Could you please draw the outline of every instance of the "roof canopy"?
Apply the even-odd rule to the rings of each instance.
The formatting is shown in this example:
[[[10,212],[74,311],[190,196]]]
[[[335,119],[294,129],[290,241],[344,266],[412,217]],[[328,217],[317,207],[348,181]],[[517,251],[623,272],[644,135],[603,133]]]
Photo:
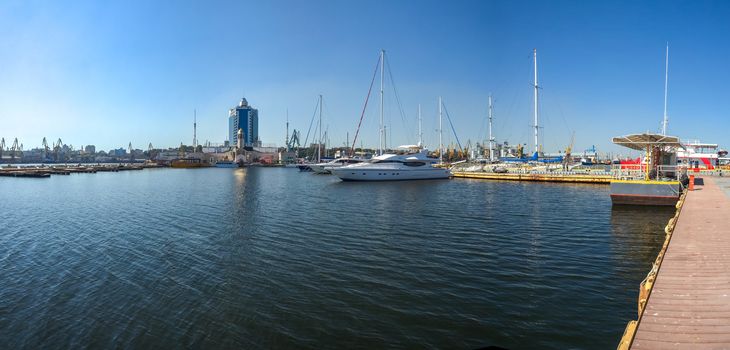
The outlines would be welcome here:
[[[649,146],[664,146],[676,148],[685,148],[680,142],[679,137],[657,134],[644,133],[642,134],[634,134],[612,138],[612,143],[637,150],[645,150]]]

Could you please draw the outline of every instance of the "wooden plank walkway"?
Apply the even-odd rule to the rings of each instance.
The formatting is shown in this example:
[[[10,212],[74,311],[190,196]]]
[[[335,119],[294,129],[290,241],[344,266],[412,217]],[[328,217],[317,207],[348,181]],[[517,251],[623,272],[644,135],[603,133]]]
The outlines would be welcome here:
[[[730,349],[730,178],[703,177],[704,184],[688,194],[686,198],[645,308],[639,322],[631,347],[633,349]]]

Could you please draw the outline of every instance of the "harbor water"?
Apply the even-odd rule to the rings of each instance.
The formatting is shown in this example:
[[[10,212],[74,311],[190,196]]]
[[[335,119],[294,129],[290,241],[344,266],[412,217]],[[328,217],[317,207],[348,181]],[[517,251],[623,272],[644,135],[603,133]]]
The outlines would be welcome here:
[[[629,319],[636,319],[638,285],[650,268],[663,239],[663,227],[674,213],[672,208],[612,208],[607,186],[509,182],[460,179],[404,182],[354,183],[284,168],[211,169],[167,169],[58,176],[47,179],[0,178],[0,347],[7,349],[102,348],[162,348],[177,347],[221,349],[290,348],[435,348],[468,349],[492,346],[511,348],[615,348]]]

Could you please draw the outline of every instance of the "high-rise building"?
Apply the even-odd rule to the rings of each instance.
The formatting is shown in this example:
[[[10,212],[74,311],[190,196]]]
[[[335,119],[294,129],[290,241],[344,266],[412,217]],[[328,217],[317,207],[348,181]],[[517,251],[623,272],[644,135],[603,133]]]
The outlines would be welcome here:
[[[260,146],[261,144],[258,133],[258,110],[250,106],[245,98],[242,98],[238,105],[234,108],[231,108],[229,112],[229,132],[228,139],[231,144],[236,144],[237,140],[238,130],[241,129],[243,136],[243,146],[246,147]]]
[[[91,154],[95,154],[96,152],[95,146],[93,145],[87,145],[84,150],[85,150],[85,153]]]

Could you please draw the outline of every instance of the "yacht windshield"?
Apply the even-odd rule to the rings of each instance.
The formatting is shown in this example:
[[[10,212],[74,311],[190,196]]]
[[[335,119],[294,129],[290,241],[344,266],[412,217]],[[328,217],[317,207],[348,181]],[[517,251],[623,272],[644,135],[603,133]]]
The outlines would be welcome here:
[[[404,165],[414,167],[423,166],[427,164],[425,162],[415,161],[407,161],[403,163]]]

